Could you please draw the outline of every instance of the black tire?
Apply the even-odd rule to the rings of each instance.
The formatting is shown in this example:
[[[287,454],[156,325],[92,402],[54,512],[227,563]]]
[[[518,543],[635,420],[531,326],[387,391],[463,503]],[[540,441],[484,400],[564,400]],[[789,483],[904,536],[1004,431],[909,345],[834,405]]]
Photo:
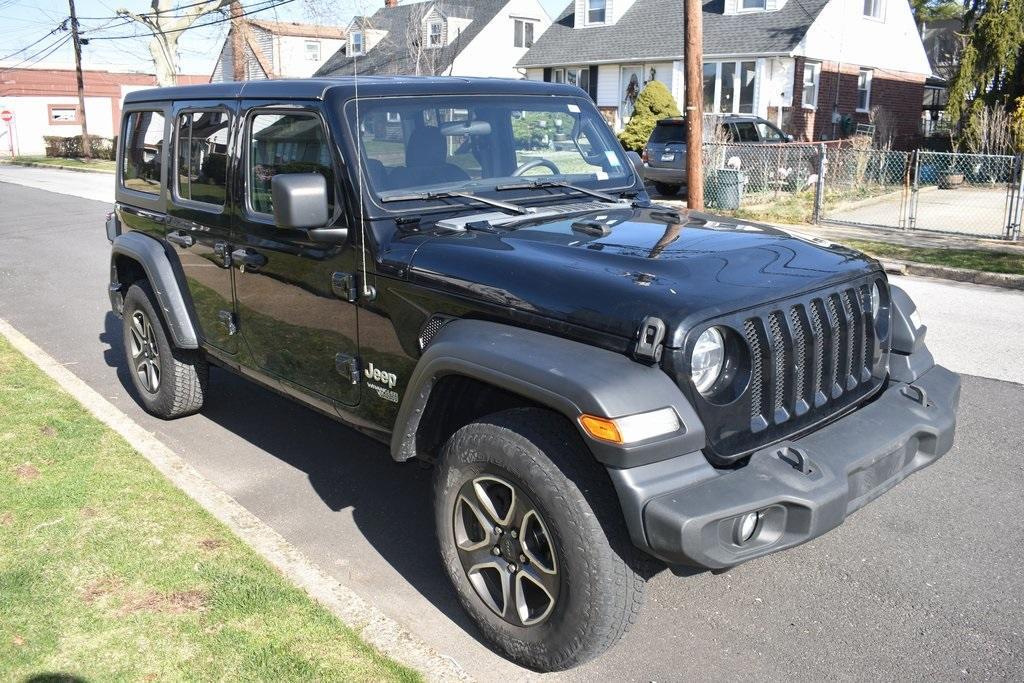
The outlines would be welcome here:
[[[171,419],[195,413],[201,409],[207,389],[208,365],[201,352],[176,348],[171,342],[162,316],[158,314],[152,290],[147,282],[139,281],[130,286],[124,300],[123,323],[123,339],[126,362],[133,384],[145,410],[151,414],[164,419]],[[139,335],[139,321],[145,334]],[[142,338],[142,353],[137,355]],[[156,382],[151,381],[155,373]]]
[[[597,656],[615,644],[636,620],[642,601],[645,580],[637,571],[643,560],[629,538],[614,489],[606,473],[563,417],[541,409],[514,409],[487,416],[458,430],[446,444],[435,474],[434,493],[437,530],[442,559],[463,606],[487,638],[512,661],[539,671],[556,671],[573,667]],[[461,500],[483,476],[497,478],[518,487],[543,520],[540,530],[553,541],[552,569],[557,568],[557,597],[544,620],[527,627],[515,611],[510,611],[514,624],[489,607],[471,582],[455,537],[466,530],[457,531],[457,515],[466,510]],[[512,591],[530,592],[516,587],[519,574],[511,563]],[[524,582],[542,602],[546,597]],[[500,568],[490,572],[492,578],[503,575]],[[529,561],[519,564],[524,574],[530,565]],[[530,534],[524,521],[521,537]],[[505,553],[485,546],[482,550]],[[493,559],[503,562],[501,554]]]
[[[681,185],[668,184],[659,182],[654,183],[655,188],[659,195],[669,197],[675,196],[679,192]]]

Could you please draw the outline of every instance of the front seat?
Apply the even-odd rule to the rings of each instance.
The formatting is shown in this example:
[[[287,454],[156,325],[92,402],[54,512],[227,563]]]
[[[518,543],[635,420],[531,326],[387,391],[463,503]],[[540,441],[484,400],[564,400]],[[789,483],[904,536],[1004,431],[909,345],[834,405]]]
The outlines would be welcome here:
[[[389,179],[389,186],[394,189],[423,186],[469,180],[469,175],[461,168],[448,162],[444,138],[438,129],[433,127],[421,127],[413,131],[406,146],[406,164],[391,171]]]

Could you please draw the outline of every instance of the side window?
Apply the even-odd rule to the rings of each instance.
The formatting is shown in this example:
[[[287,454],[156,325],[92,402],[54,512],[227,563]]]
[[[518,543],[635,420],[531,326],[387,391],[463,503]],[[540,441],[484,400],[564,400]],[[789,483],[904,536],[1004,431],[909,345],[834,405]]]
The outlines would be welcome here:
[[[158,111],[136,111],[128,115],[125,127],[125,139],[121,173],[123,186],[127,189],[156,195],[160,193],[161,177],[161,168],[165,149],[164,132],[164,116]]]
[[[175,185],[177,198],[213,205],[220,207],[225,204],[228,151],[229,118],[227,113],[222,111],[205,111],[201,112],[186,112],[179,115],[177,120]]]
[[[758,142],[759,140],[757,130],[754,123],[749,121],[739,121],[734,124],[736,133],[736,142]]]
[[[764,142],[768,142],[772,143],[777,142],[783,142],[785,139],[781,131],[766,122],[760,121],[756,124],[761,140]]]
[[[282,114],[269,112],[257,114],[251,118],[248,131],[247,186],[249,205],[254,213],[272,214],[271,178],[279,173],[318,173],[326,178],[330,209],[333,213],[334,179],[331,152],[319,117],[311,114]]]

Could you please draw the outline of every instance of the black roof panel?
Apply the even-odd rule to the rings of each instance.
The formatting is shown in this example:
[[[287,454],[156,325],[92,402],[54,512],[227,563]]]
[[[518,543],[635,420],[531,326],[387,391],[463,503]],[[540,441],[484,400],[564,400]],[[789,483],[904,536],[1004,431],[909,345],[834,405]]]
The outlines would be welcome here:
[[[356,81],[351,77],[281,80],[257,80],[147,89],[132,92],[125,96],[125,104],[160,101],[238,99],[323,99],[329,90],[337,90],[345,98],[355,97]],[[358,89],[361,97],[371,97],[393,95],[482,94],[585,95],[583,91],[574,86],[524,80],[491,78],[390,76],[381,77],[366,76],[358,78]]]

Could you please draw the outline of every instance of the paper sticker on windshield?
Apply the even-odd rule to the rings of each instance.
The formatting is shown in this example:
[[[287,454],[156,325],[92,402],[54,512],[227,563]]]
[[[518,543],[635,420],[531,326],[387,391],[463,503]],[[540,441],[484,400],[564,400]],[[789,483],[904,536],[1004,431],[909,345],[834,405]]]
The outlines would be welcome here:
[[[606,150],[605,155],[608,161],[611,166],[616,167],[620,166],[620,162],[617,156],[614,151],[610,150]]]
[[[580,110],[581,111],[579,106],[575,104],[569,103],[567,106],[568,111],[572,113],[580,113]]]
[[[597,180],[608,180],[609,176],[607,172],[602,171],[598,171],[594,174]]]

